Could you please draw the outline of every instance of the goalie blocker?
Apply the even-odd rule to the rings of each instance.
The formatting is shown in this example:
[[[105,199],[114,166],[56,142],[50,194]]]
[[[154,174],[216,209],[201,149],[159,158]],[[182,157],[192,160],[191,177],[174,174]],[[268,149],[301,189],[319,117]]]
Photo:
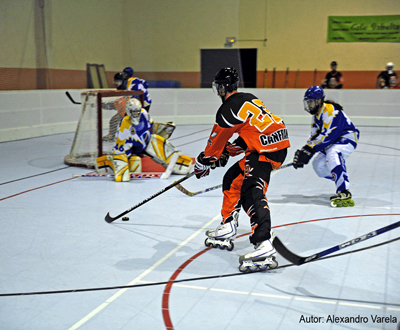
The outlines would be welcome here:
[[[172,173],[177,174],[185,175],[189,173],[192,167],[192,158],[181,153],[167,140],[163,137],[155,134],[152,134],[148,145],[145,150],[145,154],[150,156],[153,160],[166,168],[172,168]],[[141,172],[142,170],[141,157],[134,155],[128,158],[125,154],[115,154],[113,155],[105,155],[97,158],[95,166],[97,173],[102,174],[114,174],[115,182],[125,182],[130,181],[130,173]],[[172,166],[171,162],[176,162]]]

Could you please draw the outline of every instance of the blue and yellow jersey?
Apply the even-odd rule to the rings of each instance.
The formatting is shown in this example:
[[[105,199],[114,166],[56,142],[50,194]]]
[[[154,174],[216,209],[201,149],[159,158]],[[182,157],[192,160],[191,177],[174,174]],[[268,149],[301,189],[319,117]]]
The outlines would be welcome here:
[[[151,130],[153,123],[153,121],[148,114],[143,108],[141,112],[140,120],[138,125],[132,125],[131,121],[129,116],[125,116],[122,120],[116,134],[116,143],[113,149],[113,155],[122,154],[126,154],[129,158],[133,155],[138,155],[144,151],[150,141],[151,135]]]
[[[128,79],[127,84],[127,90],[138,91],[143,91],[144,93],[144,106],[149,106],[152,102],[152,101],[149,94],[147,90],[148,86],[147,82],[145,80],[135,77],[133,77]]]
[[[321,151],[331,145],[336,144],[345,144],[350,143],[356,148],[359,135],[359,130],[354,125],[344,112],[336,108],[333,104],[324,103],[318,114],[312,117],[311,129],[311,133],[307,143],[311,147],[317,152]]]

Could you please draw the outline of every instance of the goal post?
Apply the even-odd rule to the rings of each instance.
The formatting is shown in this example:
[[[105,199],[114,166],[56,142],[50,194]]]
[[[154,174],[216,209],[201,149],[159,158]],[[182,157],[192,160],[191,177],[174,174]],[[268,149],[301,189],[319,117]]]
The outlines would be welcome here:
[[[67,165],[86,167],[91,168],[95,167],[96,158],[107,154],[111,154],[115,143],[115,134],[120,122],[125,114],[125,107],[126,101],[133,97],[139,99],[144,105],[144,95],[143,91],[102,90],[90,90],[81,92],[81,114],[78,122],[71,149],[69,154],[65,156],[64,161]]]

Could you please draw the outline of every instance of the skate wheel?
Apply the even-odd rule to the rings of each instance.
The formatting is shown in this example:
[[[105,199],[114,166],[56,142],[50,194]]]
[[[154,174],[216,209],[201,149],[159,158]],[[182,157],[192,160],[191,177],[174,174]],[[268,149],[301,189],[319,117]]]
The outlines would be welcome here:
[[[249,268],[246,266],[240,265],[239,267],[239,271],[244,273],[248,272]]]
[[[204,242],[204,243],[206,247],[210,247],[212,245],[208,240],[208,238],[206,238]]]
[[[224,250],[226,247],[227,246],[220,244],[222,245],[218,245],[218,246],[220,250]]]
[[[278,263],[274,258],[273,261],[269,266],[271,269],[274,269],[278,267]]]
[[[331,207],[337,207],[336,203],[333,201],[331,201]]]
[[[349,202],[349,206],[352,207],[356,206],[355,205],[355,202],[351,200]]]
[[[348,207],[349,205],[348,201],[344,201],[341,206],[344,207]]]
[[[227,247],[227,251],[232,251],[234,248],[234,244],[235,243],[231,242],[230,246]]]
[[[259,268],[262,272],[263,271],[267,269],[268,268],[268,264],[263,264],[265,265],[259,266]]]
[[[253,272],[257,271],[259,268],[257,265],[253,264],[253,265],[249,267],[249,270]]]

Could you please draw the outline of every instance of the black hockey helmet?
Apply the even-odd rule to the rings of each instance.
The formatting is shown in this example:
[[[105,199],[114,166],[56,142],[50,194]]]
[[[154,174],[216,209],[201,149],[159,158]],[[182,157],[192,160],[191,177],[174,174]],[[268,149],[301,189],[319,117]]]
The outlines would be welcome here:
[[[222,97],[224,97],[226,93],[227,92],[231,92],[235,90],[237,90],[238,86],[239,77],[237,72],[235,68],[226,67],[218,71],[215,76],[214,81],[212,84],[213,88],[213,89],[216,93]]]
[[[117,80],[124,80],[124,76],[123,73],[119,72],[115,74],[113,79],[114,81]]]
[[[126,88],[125,83],[125,75],[123,73],[119,72],[114,75],[113,82],[114,86],[118,89],[124,89]]]

